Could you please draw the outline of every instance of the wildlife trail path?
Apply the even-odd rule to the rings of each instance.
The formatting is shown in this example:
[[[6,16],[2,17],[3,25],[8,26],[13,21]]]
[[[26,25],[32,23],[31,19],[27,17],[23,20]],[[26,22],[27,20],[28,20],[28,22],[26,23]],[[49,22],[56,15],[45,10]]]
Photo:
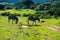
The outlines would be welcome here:
[[[52,25],[46,24],[42,24],[40,25],[45,26],[50,29],[60,33],[60,27]]]

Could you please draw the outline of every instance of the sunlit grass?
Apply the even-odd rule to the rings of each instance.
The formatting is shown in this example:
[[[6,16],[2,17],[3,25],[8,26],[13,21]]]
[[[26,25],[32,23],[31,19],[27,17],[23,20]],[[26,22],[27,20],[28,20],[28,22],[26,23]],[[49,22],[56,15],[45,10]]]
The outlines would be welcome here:
[[[54,18],[50,19],[41,19],[45,21],[44,24],[55,25],[56,26],[60,26],[60,19],[57,19]]]

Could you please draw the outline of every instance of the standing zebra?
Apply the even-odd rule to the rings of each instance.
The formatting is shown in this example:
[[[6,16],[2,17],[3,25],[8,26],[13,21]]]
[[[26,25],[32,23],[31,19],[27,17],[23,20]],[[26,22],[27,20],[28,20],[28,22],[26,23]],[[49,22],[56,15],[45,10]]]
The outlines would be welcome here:
[[[27,24],[29,25],[29,21],[33,21],[32,25],[35,23],[36,26],[36,21],[37,19],[39,23],[40,22],[40,18],[39,17],[29,16],[27,20]]]
[[[18,18],[14,15],[9,15],[8,18],[8,24],[11,19],[12,21],[12,25],[14,20],[17,25],[18,21]]]

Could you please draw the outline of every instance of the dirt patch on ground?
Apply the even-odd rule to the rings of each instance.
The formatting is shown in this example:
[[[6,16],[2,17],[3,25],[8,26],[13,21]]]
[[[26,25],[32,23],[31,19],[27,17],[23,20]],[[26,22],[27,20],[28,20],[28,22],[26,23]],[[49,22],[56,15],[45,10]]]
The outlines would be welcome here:
[[[60,27],[52,25],[45,24],[41,24],[42,26],[46,26],[48,28],[60,33]]]

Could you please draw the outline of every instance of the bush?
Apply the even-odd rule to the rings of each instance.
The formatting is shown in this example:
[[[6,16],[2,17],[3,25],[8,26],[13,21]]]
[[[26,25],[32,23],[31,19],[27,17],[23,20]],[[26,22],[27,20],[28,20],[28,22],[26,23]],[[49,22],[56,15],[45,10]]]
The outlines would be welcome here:
[[[27,14],[23,14],[23,18],[24,17],[30,16]]]
[[[7,16],[12,13],[8,12],[5,12],[0,14],[2,15],[0,16]],[[21,14],[20,14],[14,13],[16,14],[12,14],[12,15],[21,16]]]
[[[60,18],[56,15],[53,17],[56,19]]]
[[[17,14],[16,16],[21,16],[21,14]]]
[[[41,17],[39,18],[41,18],[44,19],[42,18],[49,19],[51,18],[51,15],[47,12],[36,12],[35,14],[39,16]]]
[[[11,13],[9,12],[5,12],[0,14],[3,16],[7,16]]]
[[[39,17],[43,19],[48,19],[53,18],[49,15],[44,15],[46,16],[42,15]]]
[[[45,22],[43,19],[41,22]]]
[[[50,19],[51,17],[49,14],[45,16],[45,19]]]
[[[60,22],[59,23],[60,25]]]
[[[27,17],[33,14],[23,14],[23,17]]]
[[[12,15],[21,16],[21,14],[17,13],[16,13]]]

